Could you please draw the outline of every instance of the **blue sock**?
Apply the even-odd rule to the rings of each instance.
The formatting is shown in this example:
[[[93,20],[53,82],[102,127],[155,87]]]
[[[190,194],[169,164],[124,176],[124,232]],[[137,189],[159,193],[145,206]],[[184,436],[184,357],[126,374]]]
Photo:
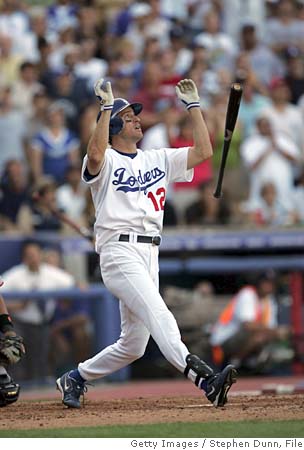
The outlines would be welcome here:
[[[81,384],[85,383],[86,380],[81,376],[79,370],[77,369],[73,369],[75,370],[70,371],[69,375],[75,380],[79,383]]]

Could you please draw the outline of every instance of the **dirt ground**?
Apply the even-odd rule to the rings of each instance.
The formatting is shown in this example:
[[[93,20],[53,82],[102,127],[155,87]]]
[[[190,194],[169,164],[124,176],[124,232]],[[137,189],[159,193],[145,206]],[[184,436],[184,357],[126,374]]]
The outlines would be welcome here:
[[[215,408],[203,398],[195,396],[171,397],[154,397],[146,398],[142,397],[105,400],[99,399],[87,399],[83,408],[79,410],[71,410],[63,406],[59,399],[35,401],[20,400],[16,403],[5,408],[1,409],[0,429],[39,429],[112,425],[117,424],[139,424],[169,422],[190,422],[260,420],[287,420],[304,419],[304,394],[280,395],[239,395],[231,396],[227,405],[223,408]]]

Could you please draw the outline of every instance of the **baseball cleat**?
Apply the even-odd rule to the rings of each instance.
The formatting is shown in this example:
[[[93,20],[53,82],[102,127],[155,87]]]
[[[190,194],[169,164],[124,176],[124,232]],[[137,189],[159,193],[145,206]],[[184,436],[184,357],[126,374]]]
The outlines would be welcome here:
[[[84,383],[80,383],[70,376],[70,372],[69,371],[56,380],[57,388],[62,394],[62,403],[70,408],[80,408],[81,406],[80,399],[81,394],[83,396],[87,389]]]
[[[218,373],[211,377],[207,385],[206,396],[209,401],[216,407],[221,407],[225,405],[227,401],[227,396],[228,392],[232,385],[232,384],[236,382],[237,372],[233,365],[227,365],[222,371]]]

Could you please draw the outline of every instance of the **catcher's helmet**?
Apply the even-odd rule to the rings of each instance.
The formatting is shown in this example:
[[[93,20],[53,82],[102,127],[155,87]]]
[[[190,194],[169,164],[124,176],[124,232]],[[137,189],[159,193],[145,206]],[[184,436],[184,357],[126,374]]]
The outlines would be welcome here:
[[[109,131],[110,137],[119,134],[123,127],[123,120],[117,115],[121,112],[128,107],[131,107],[133,110],[135,115],[137,115],[142,111],[143,105],[140,103],[130,103],[126,100],[122,98],[116,98],[115,100],[114,98],[113,108],[111,112],[111,115]],[[97,117],[97,123],[101,115],[101,111],[100,111]]]

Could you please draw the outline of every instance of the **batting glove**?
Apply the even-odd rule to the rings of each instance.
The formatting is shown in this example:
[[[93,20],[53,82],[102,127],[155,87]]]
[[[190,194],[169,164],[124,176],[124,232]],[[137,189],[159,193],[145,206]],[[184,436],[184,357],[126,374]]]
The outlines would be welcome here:
[[[178,97],[186,106],[188,110],[193,107],[200,107],[200,98],[195,83],[190,79],[184,79],[177,83],[176,88],[176,92]]]
[[[104,82],[104,78],[99,78],[101,79],[97,80],[94,86],[95,95],[96,95],[100,102],[101,110],[110,110],[113,108],[114,98],[112,91],[111,84],[110,80],[105,83],[105,88],[102,87]]]

